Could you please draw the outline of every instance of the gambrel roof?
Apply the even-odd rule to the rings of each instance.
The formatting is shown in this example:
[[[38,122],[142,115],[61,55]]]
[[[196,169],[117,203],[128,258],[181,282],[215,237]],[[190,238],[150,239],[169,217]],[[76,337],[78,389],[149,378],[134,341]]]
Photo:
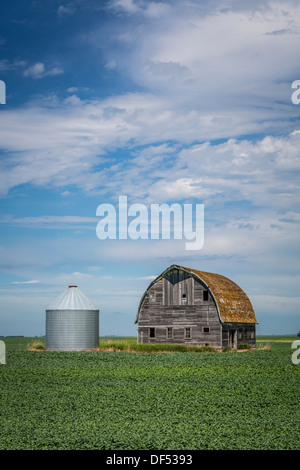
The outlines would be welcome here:
[[[258,323],[250,300],[244,291],[233,281],[223,275],[201,271],[177,265],[172,265],[159,276],[151,283],[141,299],[135,323],[137,323],[140,309],[144,298],[147,292],[154,283],[165,276],[167,272],[176,269],[182,270],[190,273],[200,280],[209,291],[214,299],[220,318],[223,323],[245,323],[256,324]]]

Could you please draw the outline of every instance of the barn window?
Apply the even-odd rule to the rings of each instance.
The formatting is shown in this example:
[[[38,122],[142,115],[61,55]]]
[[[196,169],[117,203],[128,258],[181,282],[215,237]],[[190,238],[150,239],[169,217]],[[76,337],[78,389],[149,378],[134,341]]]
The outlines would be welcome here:
[[[150,290],[149,293],[149,299],[151,302],[155,302],[156,298],[156,292],[154,290]]]
[[[149,334],[150,338],[155,338],[155,328],[150,328],[149,330]]]
[[[192,328],[188,327],[186,328],[185,329],[185,339],[190,339],[191,337],[191,329]]]
[[[182,294],[182,298],[181,301],[182,299],[182,304],[186,304],[187,302],[187,294],[185,293]]]
[[[203,327],[203,333],[209,333],[210,332],[210,328],[208,327]]]
[[[205,290],[203,292],[203,301],[208,301],[208,292],[209,291]]]
[[[167,337],[168,339],[172,339],[173,337],[173,331],[172,327],[168,327],[167,330]]]

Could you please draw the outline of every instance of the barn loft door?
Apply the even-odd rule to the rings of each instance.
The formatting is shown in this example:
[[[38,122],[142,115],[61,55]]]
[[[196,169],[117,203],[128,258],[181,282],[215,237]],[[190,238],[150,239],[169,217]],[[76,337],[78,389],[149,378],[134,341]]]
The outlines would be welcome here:
[[[191,275],[181,270],[173,269],[175,270],[170,271],[165,275],[164,280],[163,286],[164,292],[164,305],[170,306],[173,305],[177,306],[180,305],[194,305],[193,279]]]

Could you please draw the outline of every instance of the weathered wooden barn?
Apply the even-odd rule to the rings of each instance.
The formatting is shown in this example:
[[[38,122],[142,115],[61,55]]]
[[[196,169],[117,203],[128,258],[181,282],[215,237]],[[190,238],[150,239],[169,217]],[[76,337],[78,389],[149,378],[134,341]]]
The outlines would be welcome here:
[[[257,322],[251,302],[243,290],[231,280],[219,274],[205,272],[177,265],[172,265],[151,282],[141,299],[135,321],[138,325],[138,343],[160,343],[165,342],[204,345],[209,345],[219,348],[228,346],[235,349],[241,343],[247,343],[253,346],[256,344],[256,326]]]

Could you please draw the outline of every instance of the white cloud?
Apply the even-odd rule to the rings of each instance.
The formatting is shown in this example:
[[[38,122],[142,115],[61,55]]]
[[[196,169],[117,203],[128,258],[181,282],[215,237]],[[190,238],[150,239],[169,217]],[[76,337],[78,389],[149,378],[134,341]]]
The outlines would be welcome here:
[[[57,11],[57,13],[59,17],[64,17],[73,14],[75,10],[73,6],[71,5],[66,6],[62,5],[60,5]]]
[[[23,75],[26,77],[37,79],[45,78],[47,76],[53,76],[58,75],[64,73],[62,69],[58,67],[53,67],[52,69],[46,70],[44,63],[40,62],[31,66],[25,70],[24,69]]]
[[[112,9],[125,12],[131,14],[140,11],[140,8],[137,3],[133,0],[112,0],[108,3],[108,7]]]
[[[120,70],[139,86],[168,97],[174,103],[183,108],[200,109],[217,115],[218,119],[228,119],[227,111],[231,110],[231,117],[239,111],[241,119],[244,112],[265,113],[269,106],[270,115],[278,110],[283,118],[290,105],[290,82],[296,78],[298,57],[297,39],[300,34],[300,6],[295,2],[239,2],[229,3],[227,8],[220,2],[174,2],[167,4],[152,2],[127,2],[120,1],[111,3],[134,13],[134,17],[123,23],[117,22],[118,34],[112,36],[112,41],[107,49],[107,63],[111,60],[116,61]],[[159,16],[147,17],[146,12],[151,8],[161,8]],[[294,34],[270,35],[265,33],[277,31],[288,31],[292,30]],[[91,40],[98,42],[100,33],[96,32]],[[126,37],[126,42],[130,41],[130,49],[123,43]],[[115,47],[115,40],[119,38],[119,47]],[[137,14],[141,19],[139,23],[134,19]],[[237,122],[232,121],[232,129],[236,128]]]
[[[0,61],[0,71],[4,71],[15,70],[21,69],[28,65],[26,61],[19,60],[16,60],[12,62],[7,59],[3,59],[1,60]]]
[[[151,281],[153,280],[158,276],[153,275],[151,276],[145,276],[139,277],[136,279],[143,280],[147,280]]]
[[[67,97],[64,101],[65,104],[73,106],[79,106],[83,104],[82,100],[76,95],[74,94],[70,95],[72,96]]]
[[[68,228],[74,229],[77,228],[87,228],[91,226],[95,227],[95,225],[98,221],[97,217],[73,216],[51,216],[43,215],[45,216],[29,217],[16,217],[8,216],[0,218],[0,224],[10,225],[15,226],[33,228],[65,229]]]
[[[113,60],[110,60],[104,65],[105,69],[109,70],[113,70],[115,69],[117,65],[116,61],[112,59]]]
[[[68,283],[69,284],[75,282],[82,282],[86,280],[87,281],[91,280],[94,276],[88,273],[84,273],[77,271],[70,273],[63,273],[58,276],[57,279],[58,282],[62,281],[67,284]]]
[[[77,87],[69,87],[67,90],[67,92],[71,93],[75,93],[79,90],[78,89]]]
[[[3,196],[12,188],[24,183],[30,183],[38,186],[79,187],[88,192],[128,194],[161,202],[180,197],[185,198],[197,197],[206,201],[218,195],[228,201],[242,198],[258,205],[268,205],[292,209],[299,201],[297,173],[300,167],[299,150],[299,134],[295,130],[284,136],[267,136],[255,142],[244,139],[227,138],[224,143],[214,145],[209,142],[217,136],[222,137],[233,135],[232,124],[236,118],[235,132],[238,128],[238,118],[233,115],[223,120],[216,120],[198,111],[186,111],[168,108],[168,102],[150,95],[132,94],[92,102],[82,101],[60,103],[56,108],[47,108],[37,104],[21,109],[7,111],[0,129],[1,146],[7,153],[1,160],[1,191]],[[125,150],[128,146],[128,157],[124,160],[118,158],[118,148]],[[255,121],[251,123],[245,121],[244,126],[261,129],[264,125]],[[205,138],[206,142],[201,144],[193,144]],[[170,140],[175,143],[162,143]]]
[[[128,15],[142,15],[143,17],[158,18],[166,14],[170,11],[170,7],[167,3],[145,0],[112,0],[107,4],[107,8],[114,10],[119,13],[120,12],[124,13]]]
[[[11,283],[13,284],[36,284],[41,282],[37,280],[31,280],[29,281],[15,281]]]

